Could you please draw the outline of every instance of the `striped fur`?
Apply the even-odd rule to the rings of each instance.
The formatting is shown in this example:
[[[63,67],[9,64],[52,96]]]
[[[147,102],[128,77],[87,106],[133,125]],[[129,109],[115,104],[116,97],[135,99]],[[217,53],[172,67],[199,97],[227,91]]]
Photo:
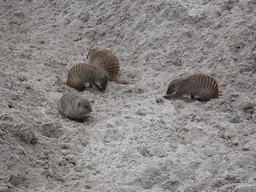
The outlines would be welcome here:
[[[109,77],[107,72],[104,70],[95,66],[86,64],[76,64],[69,70],[67,79],[66,84],[67,85],[71,87],[73,87],[80,91],[84,90],[85,86],[85,83],[88,83],[96,88],[101,91],[105,90],[106,87],[108,82]],[[98,82],[99,84],[99,85],[97,84]]]
[[[192,100],[196,95],[198,98],[198,100],[203,101],[208,101],[211,99],[218,99],[219,97],[219,92],[217,83],[215,79],[207,75],[203,74],[195,74],[185,78],[176,79],[171,82],[168,87],[166,95],[164,97],[168,99],[173,98],[177,98],[185,94],[191,95]]]
[[[120,79],[119,75],[120,71],[120,67],[119,60],[114,54],[107,50],[103,50],[93,49],[88,52],[87,59],[89,60],[89,64],[100,67],[101,68],[105,70],[109,75],[109,80],[121,84],[133,84],[123,79]]]

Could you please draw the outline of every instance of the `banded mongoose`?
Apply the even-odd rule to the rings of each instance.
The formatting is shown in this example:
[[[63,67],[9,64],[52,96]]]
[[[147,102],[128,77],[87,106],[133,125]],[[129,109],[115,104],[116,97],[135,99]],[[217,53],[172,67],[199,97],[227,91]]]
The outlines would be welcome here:
[[[83,122],[84,118],[88,113],[92,112],[92,108],[90,102],[85,98],[79,94],[79,92],[73,90],[66,93],[62,96],[58,103],[58,107],[59,111],[63,116],[72,120]]]
[[[190,76],[186,78],[182,78],[176,79],[171,82],[168,87],[167,92],[164,98],[169,99],[173,98],[177,98],[185,94],[189,94],[191,95],[191,99],[194,99],[195,96],[197,96],[199,101],[208,101],[211,99],[218,99],[219,97],[218,85],[215,79],[207,75],[203,74],[196,74]]]
[[[65,84],[71,87],[73,87],[79,91],[83,91],[85,88],[85,83],[89,83],[90,85],[96,87],[98,90],[103,91],[105,90],[108,83],[109,77],[108,73],[103,69],[100,68],[96,66],[86,64],[82,63],[84,64],[77,64],[75,65],[69,70],[67,80]]]
[[[132,83],[122,79],[119,77],[120,67],[119,60],[114,54],[107,50],[106,50],[93,49],[88,52],[87,59],[89,60],[89,64],[100,67],[106,71],[109,75],[109,80],[121,84],[132,84]]]

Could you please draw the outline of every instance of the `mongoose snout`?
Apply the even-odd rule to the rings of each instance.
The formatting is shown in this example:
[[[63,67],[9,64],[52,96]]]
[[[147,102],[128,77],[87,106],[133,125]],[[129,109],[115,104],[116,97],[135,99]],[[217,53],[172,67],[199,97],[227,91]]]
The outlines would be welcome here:
[[[192,100],[195,96],[199,97],[197,99],[201,101],[208,101],[211,99],[217,99],[219,98],[219,94],[218,85],[215,79],[214,78],[204,74],[196,74],[190,76],[186,78],[181,78],[173,80],[169,85],[166,94],[168,94],[163,97],[167,99],[176,98],[186,94],[187,94],[191,95]]]

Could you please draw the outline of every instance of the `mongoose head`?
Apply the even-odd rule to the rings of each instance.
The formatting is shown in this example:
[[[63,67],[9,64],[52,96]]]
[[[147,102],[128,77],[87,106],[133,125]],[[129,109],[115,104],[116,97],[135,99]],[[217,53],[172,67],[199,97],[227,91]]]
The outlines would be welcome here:
[[[101,89],[104,91],[105,90],[109,80],[109,76],[107,72],[103,69],[102,68],[102,73],[99,74],[97,81],[100,85]]]
[[[91,49],[88,53],[86,58],[90,60],[92,58],[90,57],[94,57],[92,56],[100,50],[98,49]]]
[[[175,97],[182,95],[184,91],[184,84],[183,86],[184,82],[183,82],[184,80],[182,79],[176,79],[172,81],[169,85],[165,96],[162,96],[167,99],[173,98],[177,98]]]
[[[166,94],[171,94],[175,92],[177,85],[179,85],[181,80],[180,79],[176,79],[172,81],[171,81],[168,87]]]
[[[87,99],[83,98],[79,98],[75,101],[74,106],[75,110],[77,113],[77,118],[80,117],[78,118],[82,118],[87,114],[91,112],[92,112],[92,108],[89,101]]]

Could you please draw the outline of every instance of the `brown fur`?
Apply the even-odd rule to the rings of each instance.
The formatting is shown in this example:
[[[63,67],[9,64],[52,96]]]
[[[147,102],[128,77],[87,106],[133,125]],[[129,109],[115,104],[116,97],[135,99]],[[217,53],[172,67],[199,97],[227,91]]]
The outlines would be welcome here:
[[[217,83],[215,79],[207,75],[201,74],[195,74],[185,78],[176,79],[171,82],[168,87],[166,95],[164,96],[166,99],[177,98],[185,94],[187,94],[191,95],[192,100],[194,96],[198,96],[198,100],[203,101],[208,101],[211,99],[218,99],[219,97],[219,92]]]
[[[105,70],[95,66],[86,64],[76,64],[78,65],[74,65],[69,71],[66,83],[67,86],[73,87],[79,91],[83,91],[85,87],[85,83],[88,83],[96,88],[101,91],[104,91],[107,85],[109,77],[107,72]],[[99,84],[99,85],[97,84],[98,82]]]
[[[89,64],[100,67],[106,71],[109,75],[109,80],[121,84],[132,84],[132,83],[122,79],[119,77],[120,67],[119,60],[114,54],[107,50],[103,50],[93,49],[88,52],[87,59],[89,60]]]

